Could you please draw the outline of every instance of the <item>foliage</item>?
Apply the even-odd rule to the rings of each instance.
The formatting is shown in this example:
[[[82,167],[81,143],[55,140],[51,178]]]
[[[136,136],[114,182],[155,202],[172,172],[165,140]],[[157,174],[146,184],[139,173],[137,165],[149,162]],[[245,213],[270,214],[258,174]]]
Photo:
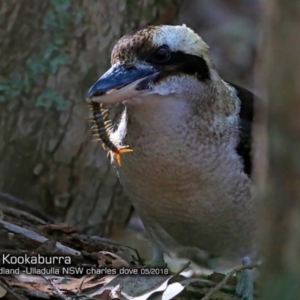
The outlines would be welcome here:
[[[65,110],[69,104],[68,100],[61,96],[54,89],[48,89],[44,91],[34,99],[29,98],[32,90],[36,84],[38,80],[45,78],[50,74],[55,74],[61,66],[68,63],[68,56],[65,49],[67,38],[68,30],[71,25],[78,24],[82,19],[85,12],[81,9],[72,10],[71,5],[71,0],[50,0],[51,8],[46,14],[44,18],[42,29],[49,32],[49,41],[42,49],[39,53],[32,56],[28,59],[22,71],[17,73],[12,74],[8,77],[0,80],[0,103],[9,99],[18,98],[24,103],[40,107],[48,108],[53,107],[59,110]]]

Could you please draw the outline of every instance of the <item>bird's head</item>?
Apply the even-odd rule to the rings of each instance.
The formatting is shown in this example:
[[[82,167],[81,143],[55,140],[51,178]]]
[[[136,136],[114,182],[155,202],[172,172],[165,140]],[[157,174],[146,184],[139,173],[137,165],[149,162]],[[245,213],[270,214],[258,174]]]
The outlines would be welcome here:
[[[145,99],[147,95],[155,94],[164,95],[181,95],[198,94],[205,89],[213,78],[215,73],[209,54],[209,48],[203,40],[192,30],[184,25],[180,26],[171,26],[163,25],[161,26],[150,26],[127,35],[121,38],[114,47],[111,56],[111,68],[100,78],[91,87],[88,92],[88,97],[94,101],[105,104],[112,104],[136,98]]]

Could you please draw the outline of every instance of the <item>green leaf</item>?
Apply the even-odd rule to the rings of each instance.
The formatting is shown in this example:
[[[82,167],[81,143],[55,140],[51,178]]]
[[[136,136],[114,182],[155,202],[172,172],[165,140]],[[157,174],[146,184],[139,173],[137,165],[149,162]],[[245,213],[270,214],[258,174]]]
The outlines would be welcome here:
[[[42,58],[38,56],[35,56],[28,60],[26,64],[27,70],[31,75],[36,76],[41,75],[39,74],[43,73],[47,71],[47,66],[46,61],[42,59]]]
[[[59,28],[59,25],[57,21],[57,15],[53,12],[48,12],[45,16],[42,28],[46,30],[46,29],[55,30]]]
[[[1,84],[0,82],[0,92],[6,92],[9,88],[9,87],[6,82],[2,82]]]
[[[57,93],[57,91],[51,89],[47,89],[49,90],[45,90],[42,94],[41,93],[38,97],[36,101],[36,107],[41,107],[48,108],[53,107],[58,110],[61,111],[63,111],[67,109],[70,105],[70,103],[63,97]]]
[[[69,0],[51,0],[51,2],[57,12],[60,13],[60,12],[68,10],[71,4],[71,1]]]
[[[56,92],[53,90],[46,90],[37,97],[36,103],[36,107],[39,107],[50,108],[52,105],[53,100],[56,96]]]
[[[50,57],[54,51],[58,50],[57,44],[56,46],[55,43],[49,43],[45,48],[44,53],[44,57],[46,60],[50,58]]]
[[[65,277],[61,280],[60,284],[66,284],[67,282],[67,278]]]
[[[84,9],[80,8],[78,9],[73,13],[74,19],[74,23],[77,24],[82,20],[86,13],[86,11]]]
[[[53,108],[54,106],[57,110],[62,111],[66,110],[70,105],[70,103],[63,97],[59,95],[57,95],[53,102]]]
[[[50,63],[51,69],[51,70],[53,73],[57,72],[57,71],[59,67],[59,65],[66,63],[67,59],[67,55],[63,54],[61,54],[57,56],[52,59]]]
[[[53,39],[53,41],[56,45],[60,46],[63,45],[64,41],[64,39],[62,35],[56,34]]]

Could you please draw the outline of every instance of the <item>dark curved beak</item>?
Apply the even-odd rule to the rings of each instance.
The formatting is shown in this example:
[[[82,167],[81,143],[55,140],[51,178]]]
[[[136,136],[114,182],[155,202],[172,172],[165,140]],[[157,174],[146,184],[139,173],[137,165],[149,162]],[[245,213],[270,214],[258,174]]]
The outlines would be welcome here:
[[[125,100],[135,96],[138,92],[137,85],[141,80],[147,77],[156,73],[156,70],[150,66],[143,66],[142,68],[138,68],[134,66],[128,66],[121,64],[117,63],[111,67],[108,71],[93,84],[89,90],[87,96],[92,100],[100,103],[111,104],[121,102]]]

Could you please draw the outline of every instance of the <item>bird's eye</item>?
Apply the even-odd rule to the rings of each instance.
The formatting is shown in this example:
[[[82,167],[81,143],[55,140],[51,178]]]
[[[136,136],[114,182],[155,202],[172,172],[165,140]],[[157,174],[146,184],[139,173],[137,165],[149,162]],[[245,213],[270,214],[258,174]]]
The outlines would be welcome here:
[[[168,46],[164,45],[155,50],[151,57],[151,61],[155,63],[165,63],[170,59],[171,53],[170,48]]]

